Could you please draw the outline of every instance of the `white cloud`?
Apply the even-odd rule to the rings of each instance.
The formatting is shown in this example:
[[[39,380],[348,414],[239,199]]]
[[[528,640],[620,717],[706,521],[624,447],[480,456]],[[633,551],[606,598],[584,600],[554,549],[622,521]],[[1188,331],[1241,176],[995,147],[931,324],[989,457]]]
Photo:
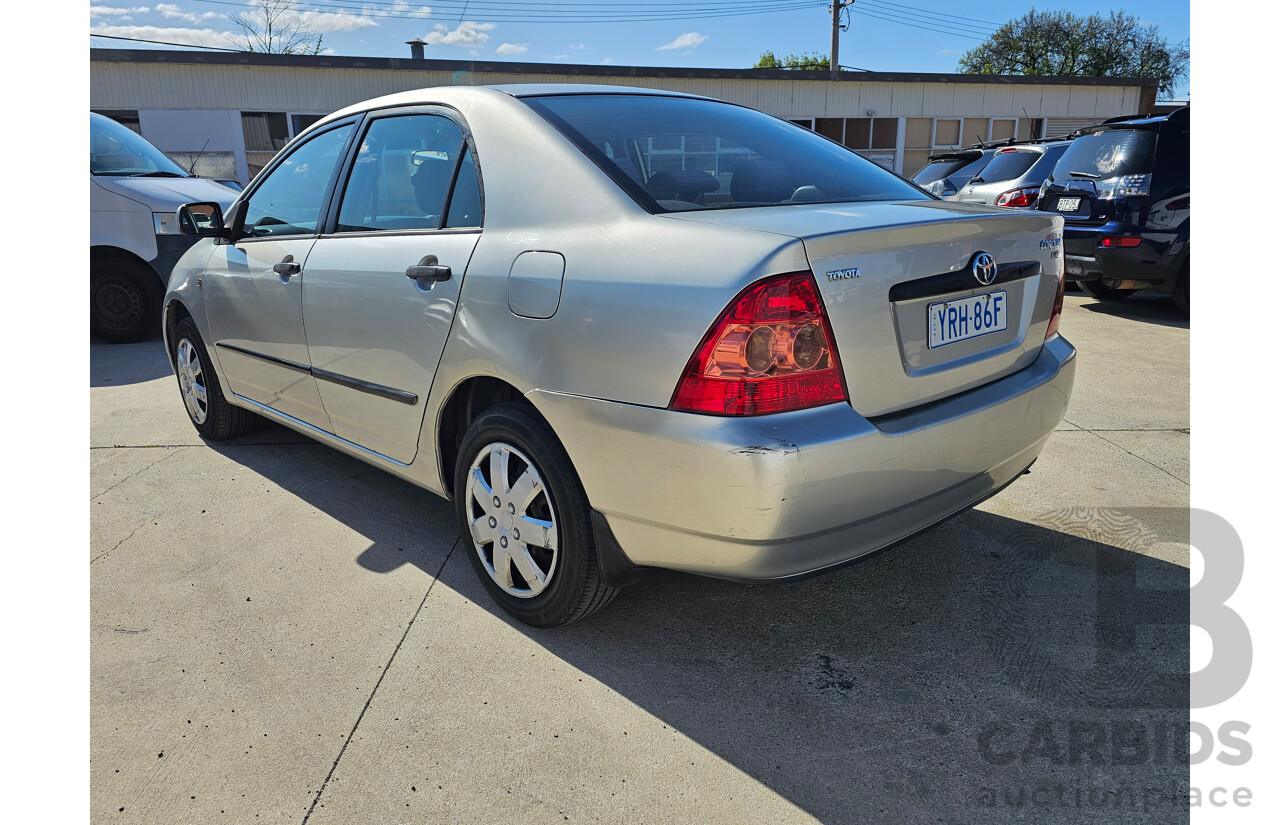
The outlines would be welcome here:
[[[597,65],[613,65],[614,63],[613,58],[606,58],[600,61],[599,61]]]
[[[671,42],[658,47],[654,50],[668,50],[691,49],[695,48],[704,42],[709,37],[695,32],[690,32],[682,34]]]
[[[91,5],[89,10],[91,18],[100,17],[121,17],[128,18],[133,14],[144,14],[150,11],[149,7],[139,7],[125,8],[95,5]]]
[[[166,4],[162,3],[155,6],[155,10],[168,19],[176,19],[185,22],[197,22],[219,18],[225,16],[216,12],[194,13],[185,11],[175,4]]]
[[[496,53],[500,55],[518,55],[526,53],[529,49],[527,44],[504,43],[496,48]]]
[[[568,58],[568,54],[557,54],[553,56],[553,60],[559,61],[564,60]]]
[[[590,47],[585,44],[572,44],[568,47],[572,50],[580,51],[581,50],[588,50]]]
[[[301,19],[310,27],[318,32],[333,32],[354,31],[361,28],[378,26],[377,21],[371,17],[364,14],[354,14],[346,12],[308,12],[301,12]]]
[[[940,56],[948,56],[962,54],[961,50],[946,49],[942,49],[935,52],[935,55]]]
[[[431,7],[410,5],[406,0],[396,0],[390,11],[397,15],[406,17],[425,18],[430,16],[432,12]]]
[[[91,28],[90,34],[110,35],[148,40],[159,40],[194,46],[235,47],[239,44],[228,32],[205,28],[201,29],[152,26],[130,26],[106,25]]]
[[[497,24],[491,23],[479,23],[471,21],[464,21],[451,31],[446,24],[437,24],[432,32],[422,38],[429,44],[475,47],[484,45],[491,37],[487,32],[495,28]]]

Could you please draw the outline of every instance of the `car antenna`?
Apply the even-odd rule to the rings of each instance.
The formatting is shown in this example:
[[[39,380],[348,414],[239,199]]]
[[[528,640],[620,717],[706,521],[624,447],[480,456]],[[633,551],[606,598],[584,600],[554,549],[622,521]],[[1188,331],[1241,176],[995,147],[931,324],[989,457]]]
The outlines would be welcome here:
[[[210,142],[211,138],[207,138],[205,143],[192,161],[188,169],[190,175],[194,176],[194,167],[200,158]]]

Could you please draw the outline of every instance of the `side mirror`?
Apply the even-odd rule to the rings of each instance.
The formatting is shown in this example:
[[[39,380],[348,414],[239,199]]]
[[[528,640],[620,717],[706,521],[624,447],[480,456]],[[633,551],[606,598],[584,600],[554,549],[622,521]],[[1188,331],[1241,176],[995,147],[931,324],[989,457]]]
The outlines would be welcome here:
[[[201,237],[216,237],[224,234],[224,219],[221,207],[217,202],[198,202],[182,205],[178,212],[178,221],[180,232],[185,235]]]

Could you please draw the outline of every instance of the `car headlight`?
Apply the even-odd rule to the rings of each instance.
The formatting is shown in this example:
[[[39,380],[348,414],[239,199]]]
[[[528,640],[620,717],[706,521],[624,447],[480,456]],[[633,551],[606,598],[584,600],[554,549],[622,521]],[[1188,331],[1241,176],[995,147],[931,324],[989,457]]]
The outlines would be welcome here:
[[[181,233],[178,223],[176,212],[169,212],[165,213],[157,212],[153,212],[154,229],[156,235],[176,235]]]
[[[1149,194],[1151,174],[1127,175],[1096,181],[1095,188],[1100,199],[1112,199],[1118,197],[1145,196]]]

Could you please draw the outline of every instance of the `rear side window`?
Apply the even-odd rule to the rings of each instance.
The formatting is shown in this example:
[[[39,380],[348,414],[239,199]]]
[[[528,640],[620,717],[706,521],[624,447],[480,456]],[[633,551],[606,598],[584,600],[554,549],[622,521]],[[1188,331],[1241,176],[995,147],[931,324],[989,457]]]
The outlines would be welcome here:
[[[1054,178],[1061,179],[1076,176],[1099,179],[1106,179],[1119,176],[1148,174],[1152,171],[1156,136],[1154,132],[1142,130],[1105,130],[1075,138],[1055,167]]]
[[[1023,176],[1041,157],[1041,153],[1028,151],[998,152],[992,159],[971,182],[975,183],[992,183],[1015,180]]]
[[[921,193],[902,179],[845,148],[793,124],[744,107],[700,99],[625,94],[621,95],[567,95],[523,98],[525,102],[568,137],[641,205],[653,212],[663,212],[792,204],[925,199]]]
[[[463,132],[451,119],[435,115],[408,115],[375,119],[370,125],[362,141],[340,205],[338,232],[436,229],[441,226],[447,198],[454,174],[465,148]],[[468,154],[464,161],[469,174],[475,175]]]

